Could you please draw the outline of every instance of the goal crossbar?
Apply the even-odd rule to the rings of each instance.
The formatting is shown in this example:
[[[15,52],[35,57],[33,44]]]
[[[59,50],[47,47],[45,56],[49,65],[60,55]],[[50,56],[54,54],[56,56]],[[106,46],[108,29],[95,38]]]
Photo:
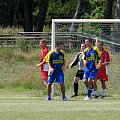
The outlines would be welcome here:
[[[52,22],[59,23],[79,23],[79,22],[83,23],[87,22],[92,23],[120,23],[120,19],[52,19]]]

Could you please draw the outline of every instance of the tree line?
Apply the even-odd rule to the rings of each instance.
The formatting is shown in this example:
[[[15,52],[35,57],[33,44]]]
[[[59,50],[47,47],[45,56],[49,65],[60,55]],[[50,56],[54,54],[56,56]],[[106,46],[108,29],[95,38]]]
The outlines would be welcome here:
[[[73,19],[71,18],[80,19],[113,19],[120,18],[120,7],[119,9],[120,4],[120,0],[0,0],[0,9],[1,7],[0,16],[0,25],[3,27],[8,27],[6,26],[15,27],[23,27],[25,32],[29,32],[36,31],[42,32],[45,25],[46,26],[47,24],[47,26],[51,27],[51,23],[52,19],[58,19],[56,18],[67,19]]]

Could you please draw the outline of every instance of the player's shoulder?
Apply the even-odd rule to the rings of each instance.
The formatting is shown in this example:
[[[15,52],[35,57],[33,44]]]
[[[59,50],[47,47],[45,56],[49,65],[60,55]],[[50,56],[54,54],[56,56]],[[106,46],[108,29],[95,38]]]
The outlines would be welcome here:
[[[94,46],[92,46],[93,49],[97,51],[99,50],[98,47]]]
[[[47,50],[48,49],[47,45],[46,47],[43,47],[42,50]]]
[[[95,46],[93,46],[93,50],[100,54],[101,54],[99,48]]]
[[[108,51],[104,49],[103,52],[108,54]]]
[[[54,53],[54,50],[50,50],[48,53],[48,55],[52,55],[50,54]]]
[[[83,54],[83,52],[79,52],[79,54],[78,52],[76,56],[79,56]]]
[[[84,48],[84,52],[88,51],[89,50],[88,47],[85,49]]]
[[[48,52],[49,51],[48,47],[46,47],[41,51],[45,52],[43,51],[47,52],[46,51]]]
[[[102,53],[104,55],[105,55],[109,56],[109,52],[108,51],[104,49]]]
[[[64,54],[66,53],[62,50],[59,51]]]
[[[45,45],[44,49],[48,49],[47,45],[46,47]]]

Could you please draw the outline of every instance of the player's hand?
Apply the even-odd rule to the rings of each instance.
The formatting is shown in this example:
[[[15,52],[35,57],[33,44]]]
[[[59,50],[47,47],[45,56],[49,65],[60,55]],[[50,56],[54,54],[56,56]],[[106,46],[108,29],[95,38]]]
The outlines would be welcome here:
[[[83,61],[84,65],[85,67],[87,63],[87,61],[86,60]]]
[[[70,63],[69,68],[71,68],[71,64]]]
[[[50,69],[50,73],[53,73],[55,69],[51,68]]]
[[[97,68],[100,69],[101,65],[102,64],[98,63]]]
[[[36,67],[40,67],[41,65],[42,64],[37,64]]]
[[[40,63],[35,66],[39,67],[43,64],[41,63]]]
[[[65,70],[65,66],[62,66],[62,70],[64,71]]]

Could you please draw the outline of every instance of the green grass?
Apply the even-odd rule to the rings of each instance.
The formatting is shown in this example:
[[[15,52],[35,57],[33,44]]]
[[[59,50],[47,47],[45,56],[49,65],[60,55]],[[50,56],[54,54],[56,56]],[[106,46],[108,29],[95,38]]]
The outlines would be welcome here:
[[[36,65],[39,61],[39,50],[33,50],[27,53],[25,53],[19,49],[7,48],[0,48],[0,120],[56,120],[91,120],[89,119],[96,120],[119,120],[120,118],[120,91],[119,87],[120,83],[120,73],[119,75],[120,64],[119,53],[113,54],[111,54],[112,60],[111,64],[109,66],[109,75],[110,79],[108,88],[107,93],[108,98],[107,96],[105,99],[94,99],[90,101],[83,101],[83,98],[86,96],[80,95],[85,93],[85,87],[82,81],[80,81],[79,88],[79,97],[72,99],[69,97],[72,95],[73,91],[73,79],[75,74],[77,70],[77,66],[71,69],[66,69],[65,72],[65,80],[66,92],[68,99],[68,101],[64,102],[61,100],[60,86],[58,84],[56,85],[55,94],[54,100],[49,102],[45,101],[46,93],[46,89],[43,83],[43,81],[40,72],[38,68],[36,68]],[[72,54],[68,53],[70,54],[67,54],[67,65],[71,62],[76,54],[76,53]],[[101,93],[101,86],[99,81],[98,83],[98,91],[100,95]]]
[[[9,27],[5,28],[7,27],[4,28],[0,27],[0,35],[6,34],[15,35],[19,32],[23,32],[24,31],[23,28],[13,28]]]
[[[11,96],[7,97],[0,97],[0,116],[1,120],[48,120],[91,120],[89,119],[96,120],[119,120],[120,118],[120,98],[113,98],[109,97],[103,100],[99,99],[94,99],[90,101],[83,101],[83,97],[79,97],[74,99],[69,98],[68,101],[62,101],[60,97],[54,97],[54,100],[52,101],[45,101],[45,97],[34,97],[20,96],[14,97],[16,96]]]
[[[0,48],[0,88],[3,89],[17,89],[21,90],[24,89],[28,89],[41,90],[41,94],[46,94],[46,90],[44,84],[43,86],[43,81],[41,76],[39,68],[36,67],[36,65],[39,61],[39,52],[41,52],[37,49],[33,49],[29,52],[28,53],[24,52],[17,48]],[[120,76],[119,72],[120,64],[120,60],[119,58],[120,54],[118,53],[114,53],[116,54],[111,54],[111,58],[112,58],[111,64],[107,67],[109,67],[109,74],[110,80],[107,93],[109,97],[110,96],[120,96],[120,91],[119,86],[120,82],[119,80]],[[66,92],[70,94],[74,93],[73,92],[73,82],[74,76],[78,68],[77,67],[73,67],[75,68],[65,70],[65,80]],[[69,53],[67,55],[67,64],[68,66],[77,53],[77,52],[73,54]],[[80,89],[79,92],[81,94],[85,92],[85,88],[83,83],[81,81],[79,89]],[[56,93],[57,95],[60,94],[59,90],[60,88],[58,84],[57,87]],[[101,91],[101,86],[99,82],[98,81],[99,94]]]

